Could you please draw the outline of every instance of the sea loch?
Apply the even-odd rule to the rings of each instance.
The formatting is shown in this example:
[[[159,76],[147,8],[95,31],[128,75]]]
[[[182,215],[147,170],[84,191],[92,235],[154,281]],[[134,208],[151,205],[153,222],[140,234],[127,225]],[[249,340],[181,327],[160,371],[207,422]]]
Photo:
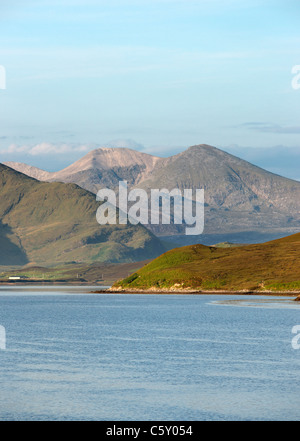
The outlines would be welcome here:
[[[300,420],[300,351],[292,348],[293,327],[300,324],[298,303],[289,298],[218,295],[136,295],[88,294],[94,287],[0,287],[0,323],[6,328],[6,349],[0,351],[1,371],[0,420],[70,420],[137,421],[261,420]]]

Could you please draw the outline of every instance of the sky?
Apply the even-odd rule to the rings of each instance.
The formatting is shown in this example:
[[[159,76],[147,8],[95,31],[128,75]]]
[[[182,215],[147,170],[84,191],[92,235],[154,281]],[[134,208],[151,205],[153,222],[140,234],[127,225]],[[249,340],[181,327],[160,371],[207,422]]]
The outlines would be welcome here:
[[[58,170],[75,161],[92,149],[103,146],[129,146],[154,155],[167,156],[177,153],[192,145],[204,143],[216,146],[277,173],[300,180],[300,172],[297,167],[300,156],[300,90],[297,86],[297,65],[300,73],[300,0],[51,0],[11,0],[7,2],[0,0],[0,67],[0,127],[0,161],[15,161],[24,162],[49,170]],[[1,88],[4,68],[6,74],[5,89]]]

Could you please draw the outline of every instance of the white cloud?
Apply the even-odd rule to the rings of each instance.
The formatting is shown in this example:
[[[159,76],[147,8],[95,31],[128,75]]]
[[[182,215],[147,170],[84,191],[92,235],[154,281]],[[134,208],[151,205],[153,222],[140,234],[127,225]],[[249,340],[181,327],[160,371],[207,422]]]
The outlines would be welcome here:
[[[5,149],[2,149],[1,152],[2,153],[14,154],[15,153],[27,153],[28,151],[28,147],[26,146],[19,146],[15,144],[11,144],[10,146]]]
[[[23,154],[32,156],[61,155],[65,155],[75,153],[80,153],[84,154],[96,148],[106,147],[117,148],[128,148],[142,151],[145,149],[143,145],[134,141],[130,139],[117,139],[100,145],[90,144],[57,144],[46,142],[42,142],[35,145],[26,145],[10,144],[8,147],[0,149],[0,154]]]
[[[74,152],[80,152],[84,153],[89,151],[90,147],[86,145],[79,145],[57,144],[53,144],[44,142],[34,146],[30,146],[22,145],[24,146],[19,146],[15,144],[11,144],[10,146],[5,149],[1,149],[1,154],[9,154],[24,153],[33,156],[46,155],[50,155],[54,154],[57,155],[61,155]]]

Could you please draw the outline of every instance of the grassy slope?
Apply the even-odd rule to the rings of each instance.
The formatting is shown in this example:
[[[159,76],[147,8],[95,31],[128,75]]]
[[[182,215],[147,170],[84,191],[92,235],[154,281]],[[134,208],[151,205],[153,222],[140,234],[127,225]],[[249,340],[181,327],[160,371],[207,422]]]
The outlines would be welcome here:
[[[12,283],[8,278],[12,276],[19,276],[24,279],[15,283],[30,283],[34,282],[39,283],[49,282],[82,283],[107,285],[111,285],[113,282],[121,277],[126,277],[146,264],[149,260],[146,261],[142,261],[130,263],[97,263],[86,265],[88,264],[74,264],[62,265],[55,267],[46,267],[25,265],[23,268],[17,267],[12,268],[4,267],[0,267],[0,283]]]
[[[0,164],[0,264],[24,264],[28,262],[34,262],[40,265],[52,265],[71,261],[80,262],[127,262],[147,259],[155,257],[165,250],[159,240],[141,226],[123,225],[112,225],[100,226],[96,220],[96,212],[99,204],[95,199],[95,195],[73,184],[39,182]]]
[[[202,245],[195,245],[174,249],[157,258],[137,272],[120,282],[116,283],[114,287],[147,289],[152,288],[189,288],[203,290],[286,290],[300,290],[300,233],[285,238],[261,244],[226,248],[207,247]]]

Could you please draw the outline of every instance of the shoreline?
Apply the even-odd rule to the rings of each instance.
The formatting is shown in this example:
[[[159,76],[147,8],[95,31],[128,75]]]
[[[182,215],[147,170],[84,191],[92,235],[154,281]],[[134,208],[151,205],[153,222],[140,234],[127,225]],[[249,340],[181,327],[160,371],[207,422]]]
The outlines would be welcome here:
[[[44,281],[35,281],[19,281],[11,282],[5,281],[0,281],[0,287],[11,286],[21,287],[24,286],[78,286],[95,286],[95,290],[88,292],[94,294],[141,294],[145,295],[150,294],[173,295],[234,295],[241,296],[246,295],[259,296],[300,297],[300,291],[262,291],[240,290],[198,290],[184,289],[178,290],[149,288],[151,289],[135,289],[131,288],[125,289],[114,289],[107,284],[99,284],[96,282],[82,282]],[[103,287],[103,289],[97,289],[96,286]]]
[[[77,282],[51,281],[29,281],[31,282],[23,281],[9,282],[5,281],[5,282],[0,281],[0,287],[3,286],[39,286],[43,285],[50,286],[54,285],[73,286],[89,286],[93,285],[94,286],[96,285],[100,287],[105,285],[105,287],[109,286],[109,283],[104,285],[101,284],[97,282]]]
[[[151,294],[174,295],[232,295],[242,295],[265,296],[290,296],[288,297],[300,296],[300,291],[250,291],[246,290],[236,291],[231,291],[219,290],[221,291],[214,290],[210,291],[208,290],[204,291],[200,290],[174,290],[149,289],[145,290],[141,289],[113,289],[110,288],[101,290],[93,291],[91,292],[101,294],[105,293],[112,294]]]

